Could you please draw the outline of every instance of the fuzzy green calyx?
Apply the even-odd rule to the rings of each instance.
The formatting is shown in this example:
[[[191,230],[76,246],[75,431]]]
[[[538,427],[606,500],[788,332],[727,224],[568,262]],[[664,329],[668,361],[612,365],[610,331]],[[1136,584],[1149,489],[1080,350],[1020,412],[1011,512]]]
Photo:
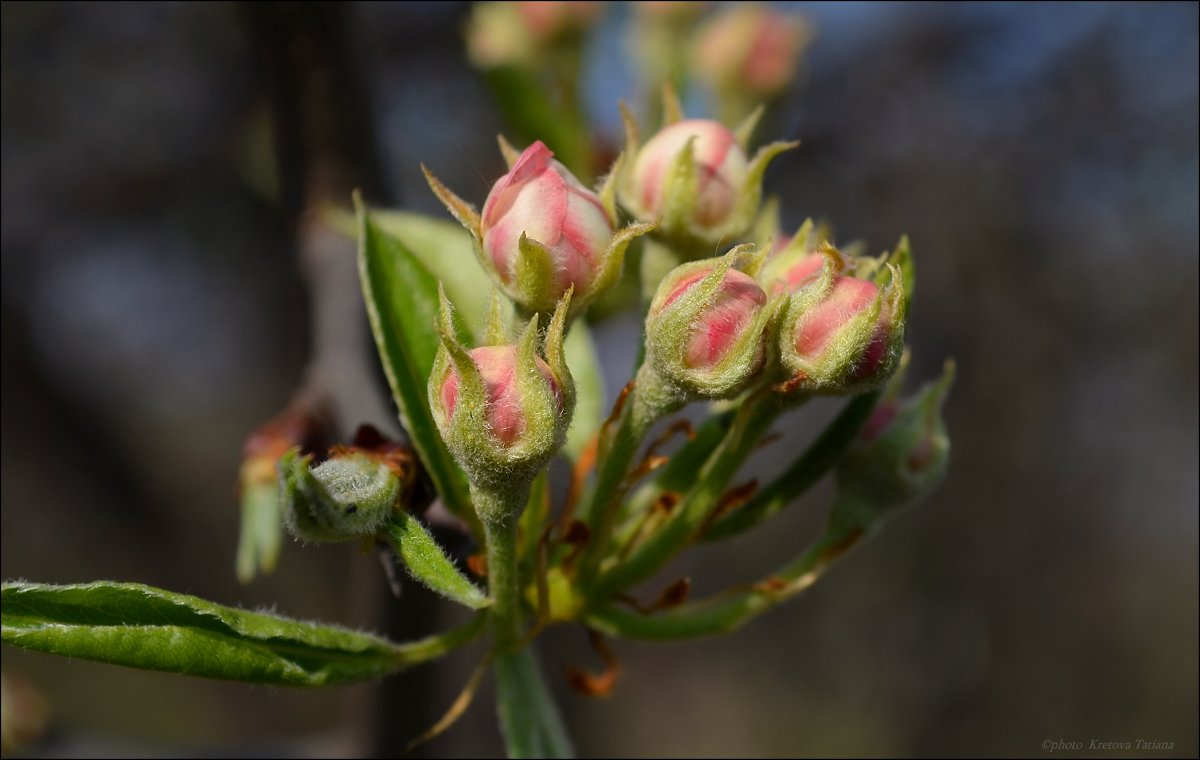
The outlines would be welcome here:
[[[301,454],[297,447],[285,453],[278,462],[280,504],[284,525],[299,540],[321,543],[346,541],[363,536],[375,535],[383,528],[392,512],[401,502],[405,488],[405,479],[385,462],[364,453],[352,452],[339,454],[314,467],[310,466],[311,458]]]
[[[452,309],[443,293],[439,327],[441,342],[430,377],[429,398],[436,425],[454,457],[473,485],[491,491],[506,492],[527,489],[531,480],[563,445],[575,405],[575,390],[562,348],[570,291],[557,307],[543,339],[538,330],[538,316],[531,318],[515,343],[503,341],[502,312],[493,305],[488,330],[488,345],[471,350],[461,344],[454,329]]]

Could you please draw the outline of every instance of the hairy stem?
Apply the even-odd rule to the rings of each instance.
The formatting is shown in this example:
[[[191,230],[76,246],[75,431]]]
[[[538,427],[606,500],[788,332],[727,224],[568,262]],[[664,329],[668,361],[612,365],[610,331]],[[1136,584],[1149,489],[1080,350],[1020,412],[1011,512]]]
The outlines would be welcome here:
[[[801,496],[836,464],[869,417],[879,397],[879,392],[868,392],[860,395],[848,402],[841,412],[799,458],[792,463],[780,476],[758,492],[748,504],[734,512],[717,520],[704,534],[704,540],[717,540],[745,532],[773,516]]]
[[[697,536],[718,504],[730,481],[783,410],[784,404],[777,394],[765,390],[748,399],[739,409],[724,439],[708,458],[698,475],[697,481],[662,528],[632,549],[628,557],[601,575],[595,598],[604,599],[607,595],[649,578]]]
[[[606,435],[597,458],[597,470],[595,484],[580,513],[580,519],[590,526],[592,538],[583,555],[580,573],[582,583],[586,582],[594,572],[607,549],[622,500],[628,488],[627,478],[643,438],[655,422],[681,406],[679,400],[648,365],[642,365],[637,374],[635,383],[624,403],[620,415]]]

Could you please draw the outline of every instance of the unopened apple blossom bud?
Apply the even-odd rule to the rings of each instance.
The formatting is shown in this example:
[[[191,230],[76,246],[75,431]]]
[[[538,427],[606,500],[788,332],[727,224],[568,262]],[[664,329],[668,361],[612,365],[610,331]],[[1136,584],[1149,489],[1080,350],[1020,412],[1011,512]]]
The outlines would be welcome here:
[[[550,41],[585,31],[599,20],[606,8],[603,2],[579,1],[571,2],[559,0],[518,0],[514,4],[527,29],[534,39],[540,41]]]
[[[954,364],[948,361],[941,378],[925,387],[916,395],[904,400],[890,398],[883,400],[860,432],[857,441],[846,453],[838,465],[837,478],[839,489],[851,497],[851,502],[881,510],[927,495],[939,484],[947,470],[950,446],[942,414],[943,407],[954,379]]]
[[[429,382],[429,398],[434,420],[449,450],[474,485],[509,490],[525,486],[562,446],[574,409],[574,385],[563,355],[562,343],[570,292],[559,305],[542,341],[537,328],[538,318],[535,314],[516,343],[506,342],[470,349],[460,344],[454,331],[450,303],[443,297],[439,328],[442,339]],[[537,354],[539,342],[543,343],[544,358]],[[493,331],[493,339],[500,340],[504,338]]]
[[[772,289],[785,289],[791,293],[779,333],[780,363],[790,378],[786,386],[797,392],[836,395],[859,393],[879,387],[892,375],[903,349],[905,314],[905,295],[899,269],[886,264],[876,279],[859,279],[848,274],[853,265],[827,243],[819,253],[801,256],[775,271]]]
[[[698,185],[691,203],[691,219],[700,227],[711,227],[723,223],[733,212],[748,171],[748,158],[732,132],[718,121],[701,119],[690,119],[669,125],[654,135],[638,153],[633,169],[633,180],[640,208],[650,217],[663,215],[666,205],[677,200],[669,194],[669,174],[681,153],[689,149],[698,177]]]
[[[646,359],[661,377],[680,390],[688,400],[729,398],[743,391],[758,375],[764,364],[764,343],[768,325],[775,309],[755,279],[732,266],[749,255],[746,246],[735,249],[723,257],[680,265],[664,278],[650,307],[646,323]]]
[[[745,145],[756,118],[750,119],[735,131],[717,121],[704,119],[683,119],[676,96],[669,87],[664,96],[667,124],[642,146],[633,117],[625,110],[627,160],[618,163],[617,192],[622,205],[634,217],[643,221],[660,220],[656,236],[686,254],[711,249],[722,241],[741,237],[752,227],[760,209],[763,176],[771,159],[797,144],[778,142],[763,147],[752,159],[748,158]]]
[[[811,26],[798,16],[753,3],[737,3],[705,22],[698,34],[693,50],[692,67],[698,78],[718,92],[739,92],[743,98],[761,101],[773,98],[789,86],[795,77],[799,56],[812,37]]]
[[[608,208],[601,197],[581,184],[540,140],[518,155],[503,140],[501,145],[511,162],[511,169],[493,185],[480,216],[427,172],[431,187],[474,236],[481,264],[501,289],[528,313],[550,313],[568,290],[573,290],[572,307],[578,312],[618,282],[629,241],[651,229],[651,225],[635,225],[615,231],[615,204]]]

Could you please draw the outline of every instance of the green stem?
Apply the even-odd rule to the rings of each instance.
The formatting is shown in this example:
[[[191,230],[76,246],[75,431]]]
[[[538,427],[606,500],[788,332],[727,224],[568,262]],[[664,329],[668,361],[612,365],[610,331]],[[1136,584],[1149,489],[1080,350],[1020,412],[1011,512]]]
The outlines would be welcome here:
[[[724,439],[708,458],[698,474],[697,481],[660,530],[633,548],[628,557],[601,575],[594,598],[603,599],[610,594],[649,578],[697,536],[710,516],[733,477],[786,406],[778,394],[764,391],[747,400],[739,409]]]
[[[760,615],[811,587],[841,557],[857,544],[866,531],[863,527],[831,520],[819,540],[791,563],[769,577],[767,581],[743,590],[684,605],[671,611],[652,616],[644,615],[626,607],[610,604],[589,613],[585,619],[585,625],[608,636],[654,641],[671,641],[732,633]]]
[[[703,539],[707,541],[721,539],[745,532],[771,517],[793,502],[826,474],[839,460],[869,417],[879,397],[879,392],[868,392],[860,395],[848,402],[841,412],[796,461],[767,487],[758,491],[749,503],[734,512],[719,519],[705,532]]]
[[[487,618],[486,614],[477,614],[468,623],[446,632],[415,641],[395,645],[396,660],[398,667],[405,668],[441,657],[453,650],[472,641],[482,633]]]
[[[492,632],[497,650],[509,650],[519,642],[523,634],[519,580],[517,541],[519,515],[528,498],[529,487],[515,489],[511,492],[499,492],[472,485],[472,496],[483,525],[485,534],[489,591],[493,601],[489,611]]]
[[[545,684],[531,646],[518,651],[501,653],[495,663],[497,706],[508,756],[512,758],[569,758],[574,756],[571,744],[557,707]]]
[[[590,526],[592,538],[582,556],[580,568],[581,585],[589,580],[608,546],[621,503],[628,487],[627,478],[643,438],[656,421],[681,406],[679,399],[663,382],[648,364],[643,364],[636,376],[636,381],[627,398],[618,419],[608,434],[597,456],[597,470],[595,484],[579,512],[579,518]]]

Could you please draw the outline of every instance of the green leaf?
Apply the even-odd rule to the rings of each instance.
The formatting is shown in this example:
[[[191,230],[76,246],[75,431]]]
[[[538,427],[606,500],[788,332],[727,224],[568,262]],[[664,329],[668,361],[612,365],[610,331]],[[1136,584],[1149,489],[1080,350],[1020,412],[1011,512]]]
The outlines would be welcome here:
[[[397,554],[413,577],[437,593],[474,609],[480,609],[490,604],[488,597],[464,575],[459,571],[434,538],[417,519],[405,512],[395,512],[388,526],[388,536]]]
[[[580,319],[571,327],[564,342],[564,349],[576,390],[576,402],[573,420],[568,432],[564,450],[571,459],[575,460],[597,432],[604,419],[606,406],[604,381],[595,344],[590,331]]]
[[[557,707],[546,687],[532,649],[527,647],[521,650],[498,655],[495,664],[498,712],[509,758],[569,758],[575,755]]]
[[[5,581],[0,595],[3,642],[42,652],[145,669],[270,685],[323,686],[377,678],[440,655],[470,640],[481,631],[481,620],[442,636],[399,646],[377,637],[337,627],[297,621],[266,613],[245,611],[139,584],[107,582],[60,586]]]
[[[448,220],[405,211],[373,210],[370,216],[380,229],[401,241],[411,253],[443,287],[465,325],[468,334],[461,337],[474,346],[485,333],[486,308],[493,283],[479,265],[471,236],[461,225]]]
[[[403,425],[445,504],[454,514],[474,522],[465,478],[445,446],[434,423],[428,403],[427,385],[438,345],[436,326],[439,305],[437,280],[405,243],[381,229],[360,202],[358,206],[359,240],[359,271],[369,319],[386,376],[399,409]]]

